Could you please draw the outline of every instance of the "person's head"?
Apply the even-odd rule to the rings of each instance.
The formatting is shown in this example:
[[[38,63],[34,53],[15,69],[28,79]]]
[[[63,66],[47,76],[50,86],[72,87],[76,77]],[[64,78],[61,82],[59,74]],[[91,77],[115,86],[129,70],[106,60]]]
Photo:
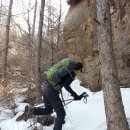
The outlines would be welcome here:
[[[75,72],[80,72],[78,71],[82,72],[83,64],[79,62],[77,62],[74,69]]]

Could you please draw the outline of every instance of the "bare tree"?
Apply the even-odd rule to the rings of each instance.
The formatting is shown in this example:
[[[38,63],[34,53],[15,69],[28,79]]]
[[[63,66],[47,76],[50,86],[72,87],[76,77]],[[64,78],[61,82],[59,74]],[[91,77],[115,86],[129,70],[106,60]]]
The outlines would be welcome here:
[[[4,42],[5,40],[4,45],[3,51],[4,49],[3,53],[2,60],[2,64],[3,62],[2,67],[2,78],[5,79],[6,79],[6,75],[7,65],[7,59],[8,51],[9,37],[9,32],[11,17],[11,13],[13,2],[13,0],[10,0],[8,14],[6,26],[5,38]]]
[[[61,36],[61,23],[62,11],[61,0],[59,2],[59,9],[56,8],[52,1],[53,0],[48,0],[47,5],[48,16],[47,19],[48,24],[47,27],[47,32],[48,40],[50,44],[51,48],[51,64],[52,64],[57,60],[58,60],[60,50]],[[57,53],[54,53],[55,52]]]
[[[101,67],[102,81],[104,97],[105,109],[106,113],[107,125],[107,130],[129,130],[128,124],[126,118],[122,101],[121,94],[120,90],[119,83],[115,61],[112,43],[112,31],[111,22],[110,7],[109,0],[96,0],[97,18],[97,35],[99,48],[100,54]]]
[[[27,13],[27,21],[26,19],[27,23],[28,27],[27,25],[28,29],[28,32],[27,37],[28,35],[27,41],[28,39],[27,43],[28,41],[28,51],[29,55],[28,58],[29,59],[28,62],[29,60],[28,65],[29,76],[31,80],[31,78],[32,66],[31,68],[32,64],[32,46],[31,42],[32,44],[31,33],[31,29],[30,16],[30,9],[29,11],[30,7],[30,3],[31,5],[30,0],[29,1],[29,3]]]
[[[0,21],[1,23],[1,19],[2,11],[2,0],[1,0],[0,11]]]
[[[45,4],[45,0],[41,0],[41,4],[40,15],[39,22],[38,33],[37,38],[36,53],[36,81],[37,91],[36,89],[37,93],[37,97],[36,101],[39,102],[41,99],[41,61],[40,63],[41,59],[41,53],[42,43],[42,39],[43,25],[44,11]]]
[[[49,38],[50,36],[49,40],[51,44],[51,64],[53,64],[54,60],[54,40],[53,29],[54,25],[53,27],[54,22],[53,24],[54,20],[53,11],[52,1],[50,0],[48,0],[48,25],[47,29],[49,29],[47,31]]]
[[[29,43],[28,42],[29,47],[29,58],[28,56],[29,60],[28,59],[29,63],[28,62],[29,69],[28,67],[29,75],[29,81],[30,81],[28,85],[28,91],[29,89],[28,94],[28,99],[30,99],[30,103],[32,103],[32,105],[35,101],[36,100],[33,101],[30,97],[31,93],[32,95],[33,88],[31,87],[33,82],[32,81],[33,77],[34,78],[35,71],[34,73],[35,68],[34,70],[35,66],[34,55],[34,53],[35,48],[34,41],[35,28],[36,20],[37,5],[37,0],[35,0],[34,9],[33,23],[31,27],[31,25],[29,21],[30,17],[29,18],[30,15],[28,15],[28,27],[30,27],[30,29],[28,29],[29,34],[28,37],[29,41],[28,39]],[[38,97],[36,95],[38,94],[34,95],[34,97]],[[29,10],[28,9],[28,14],[29,14]]]
[[[58,22],[57,35],[57,61],[59,56],[58,54],[59,52],[59,46],[60,40],[60,36],[61,22],[61,17],[62,13],[61,15],[62,11],[61,0],[60,0],[60,4],[59,13]]]
[[[34,35],[35,29],[36,18],[37,6],[37,0],[35,0],[34,15],[33,19],[32,32],[32,40]]]
[[[34,11],[33,22],[32,26],[31,39],[31,48],[32,46],[31,50],[32,48],[31,52],[32,50],[31,57],[31,70],[34,75],[34,72],[35,64],[33,59],[34,55],[35,44],[34,43],[34,38],[35,30],[36,20],[37,6],[37,2],[38,4],[37,0],[35,0]]]
[[[52,56],[52,66],[54,62],[54,41],[53,28],[52,21],[51,24],[51,44]]]

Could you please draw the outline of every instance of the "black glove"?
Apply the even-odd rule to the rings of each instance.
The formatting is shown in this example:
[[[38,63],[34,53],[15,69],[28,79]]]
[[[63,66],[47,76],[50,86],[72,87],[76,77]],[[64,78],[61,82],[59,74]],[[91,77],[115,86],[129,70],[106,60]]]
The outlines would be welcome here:
[[[83,98],[75,93],[72,95],[74,98],[74,100],[81,100]]]

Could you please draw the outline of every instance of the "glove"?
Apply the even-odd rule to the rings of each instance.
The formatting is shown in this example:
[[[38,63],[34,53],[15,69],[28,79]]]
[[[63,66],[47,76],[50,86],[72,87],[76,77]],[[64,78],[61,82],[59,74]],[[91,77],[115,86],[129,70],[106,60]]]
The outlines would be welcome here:
[[[82,97],[78,95],[76,93],[72,95],[74,98],[74,100],[81,100],[82,98]]]

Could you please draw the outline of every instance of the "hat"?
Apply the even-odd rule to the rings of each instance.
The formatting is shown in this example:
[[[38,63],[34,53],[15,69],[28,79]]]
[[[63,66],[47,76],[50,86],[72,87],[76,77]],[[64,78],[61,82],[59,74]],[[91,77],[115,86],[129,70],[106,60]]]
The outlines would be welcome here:
[[[80,70],[80,68],[82,73],[83,64],[79,62],[77,62],[74,69],[76,70]]]

